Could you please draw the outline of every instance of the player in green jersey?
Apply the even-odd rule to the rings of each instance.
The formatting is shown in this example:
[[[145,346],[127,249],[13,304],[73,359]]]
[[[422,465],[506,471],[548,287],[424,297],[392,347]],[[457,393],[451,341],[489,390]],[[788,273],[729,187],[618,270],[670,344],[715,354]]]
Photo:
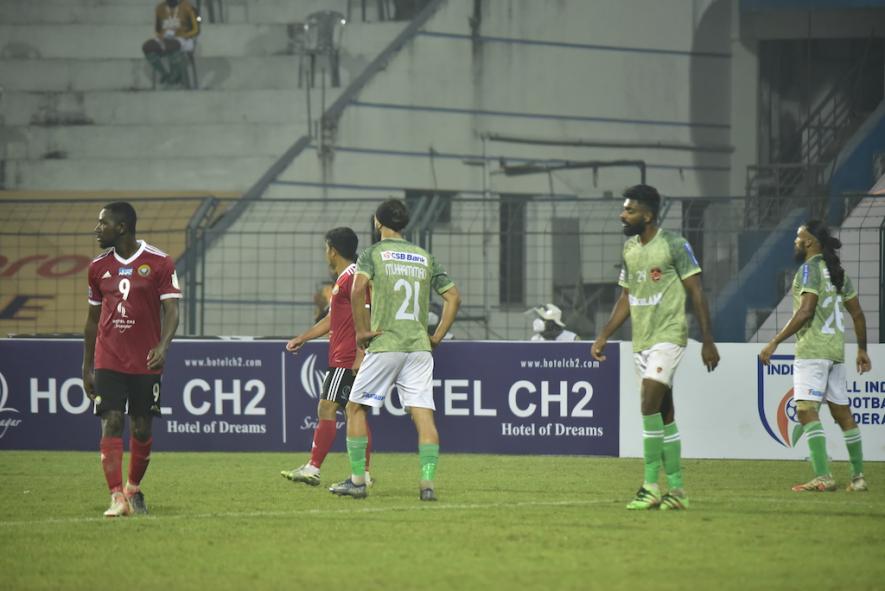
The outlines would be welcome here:
[[[439,438],[435,423],[432,379],[433,361],[430,351],[441,342],[452,325],[461,302],[458,290],[443,268],[428,251],[403,239],[401,233],[409,221],[408,211],[402,200],[390,199],[379,205],[374,215],[374,224],[382,239],[365,250],[359,255],[351,296],[357,344],[367,352],[353,385],[347,406],[347,446],[352,472],[351,478],[329,489],[335,494],[363,499],[366,495],[365,475],[366,425],[367,407],[381,407],[393,386],[397,387],[401,401],[408,411],[417,429],[421,473],[419,496],[422,501],[435,501],[434,477],[439,457]],[[431,289],[442,296],[443,304],[440,320],[433,334],[428,336],[427,325]],[[366,288],[371,281],[371,319],[364,307]]]
[[[686,291],[690,296],[703,339],[701,354],[704,364],[710,372],[718,365],[719,355],[713,340],[711,322],[700,279],[701,269],[689,243],[681,236],[658,227],[660,196],[655,188],[647,185],[636,185],[625,190],[623,210],[620,215],[624,234],[631,237],[625,242],[619,284],[623,289],[609,320],[591,347],[591,354],[595,360],[605,361],[604,349],[608,339],[629,317],[632,322],[632,339],[635,365],[641,384],[641,411],[643,423],[644,483],[626,509],[642,510],[658,508],[669,510],[688,508],[688,498],[684,492],[681,468],[681,442],[675,420],[672,386],[674,373],[684,353],[687,340],[685,309]],[[661,465],[665,470],[669,491],[662,496],[658,482]]]
[[[795,492],[836,490],[836,481],[829,472],[825,437],[818,413],[821,403],[826,401],[832,417],[842,429],[852,468],[852,475],[848,491],[867,491],[867,485],[863,475],[863,461],[861,435],[850,409],[845,376],[843,306],[852,317],[858,348],[856,359],[857,372],[863,373],[871,369],[870,359],[866,351],[867,341],[865,317],[858,300],[858,295],[850,279],[846,276],[836,251],[842,246],[822,221],[811,220],[798,228],[794,246],[796,261],[802,264],[792,282],[793,314],[789,322],[764,348],[759,355],[762,362],[767,365],[779,344],[795,334],[796,340],[793,381],[793,395],[799,420],[808,444],[815,477],[808,482],[792,487]]]

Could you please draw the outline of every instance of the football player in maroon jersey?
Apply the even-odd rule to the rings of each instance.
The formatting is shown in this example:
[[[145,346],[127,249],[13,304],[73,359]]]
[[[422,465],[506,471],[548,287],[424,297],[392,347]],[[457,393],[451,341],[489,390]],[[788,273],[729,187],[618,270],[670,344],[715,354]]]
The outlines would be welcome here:
[[[102,465],[111,495],[111,505],[104,515],[112,518],[147,511],[140,484],[149,464],[152,441],[151,418],[160,415],[160,397],[161,375],[168,348],[178,326],[178,300],[182,297],[173,259],[157,248],[136,238],[136,212],[128,202],[113,202],[101,209],[95,232],[99,245],[107,250],[91,262],[88,272],[88,300],[90,305],[84,333],[83,383],[86,393],[94,402],[94,413],[101,418],[102,436],[100,444]],[[130,458],[127,484],[123,485],[122,471],[124,411],[130,415]]]
[[[320,484],[320,467],[334,442],[337,432],[337,411],[345,408],[356,373],[365,353],[357,347],[350,299],[357,253],[358,237],[352,229],[347,227],[339,227],[328,231],[325,236],[325,256],[331,270],[337,277],[332,293],[328,314],[306,331],[290,340],[286,347],[288,351],[295,353],[308,341],[329,333],[328,371],[324,380],[317,411],[318,419],[309,462],[295,469],[282,471],[281,475],[290,480],[316,486]],[[371,453],[371,443],[366,450],[366,465],[368,466]]]

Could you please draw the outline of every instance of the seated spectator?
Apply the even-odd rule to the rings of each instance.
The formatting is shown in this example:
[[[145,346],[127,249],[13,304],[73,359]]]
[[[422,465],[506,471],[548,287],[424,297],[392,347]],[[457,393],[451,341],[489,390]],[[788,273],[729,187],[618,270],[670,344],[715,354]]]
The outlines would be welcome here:
[[[550,303],[534,308],[533,311],[538,317],[533,320],[533,334],[530,340],[537,341],[541,340],[550,341],[575,341],[579,339],[576,333],[565,329],[565,324],[561,321],[562,312],[560,308]]]
[[[186,53],[192,52],[195,47],[195,40],[200,31],[199,17],[196,11],[187,0],[165,0],[156,6],[155,15],[155,36],[144,43],[142,49],[147,60],[159,75],[161,83],[170,85],[185,84],[187,80]],[[164,57],[168,59],[168,68],[164,61]]]

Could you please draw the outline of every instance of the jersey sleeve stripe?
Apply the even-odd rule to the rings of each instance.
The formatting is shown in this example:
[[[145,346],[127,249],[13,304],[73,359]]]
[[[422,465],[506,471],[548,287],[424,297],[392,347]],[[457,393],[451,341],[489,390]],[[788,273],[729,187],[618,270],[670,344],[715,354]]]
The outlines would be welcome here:
[[[685,274],[680,276],[680,279],[684,280],[685,279],[694,275],[699,274],[703,271],[699,268],[695,268]]]
[[[173,299],[180,299],[183,297],[181,293],[169,293],[165,294],[161,294],[160,296],[160,300]]]
[[[156,247],[145,242],[144,245],[145,251],[150,252],[156,255],[165,257],[169,255]]]
[[[450,282],[441,288],[437,290],[437,293],[441,295],[446,292],[448,291],[455,286],[455,282]]]
[[[87,299],[88,303],[93,306],[101,306],[103,302],[90,299]]]

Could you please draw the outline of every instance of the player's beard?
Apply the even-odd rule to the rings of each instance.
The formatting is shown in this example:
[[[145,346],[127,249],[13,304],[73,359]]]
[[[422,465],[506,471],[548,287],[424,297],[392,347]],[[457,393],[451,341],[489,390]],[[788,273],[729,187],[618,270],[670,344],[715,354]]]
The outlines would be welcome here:
[[[637,224],[624,224],[623,231],[624,235],[629,236],[634,236],[642,234],[646,228],[646,224],[644,220],[640,220]]]
[[[794,258],[795,262],[800,264],[805,262],[806,258],[806,252],[804,247],[794,247]]]

